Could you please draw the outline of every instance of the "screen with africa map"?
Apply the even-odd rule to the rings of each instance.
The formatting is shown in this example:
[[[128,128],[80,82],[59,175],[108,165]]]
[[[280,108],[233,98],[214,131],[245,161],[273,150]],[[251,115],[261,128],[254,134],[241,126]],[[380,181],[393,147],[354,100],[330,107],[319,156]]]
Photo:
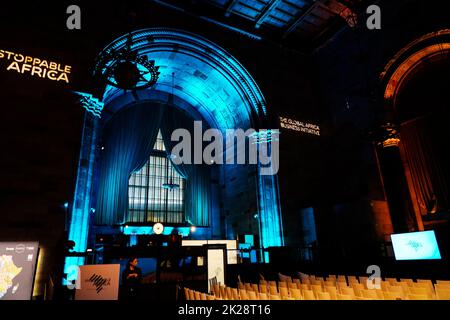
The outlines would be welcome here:
[[[30,300],[31,298],[39,246],[37,242],[0,242],[0,300]]]

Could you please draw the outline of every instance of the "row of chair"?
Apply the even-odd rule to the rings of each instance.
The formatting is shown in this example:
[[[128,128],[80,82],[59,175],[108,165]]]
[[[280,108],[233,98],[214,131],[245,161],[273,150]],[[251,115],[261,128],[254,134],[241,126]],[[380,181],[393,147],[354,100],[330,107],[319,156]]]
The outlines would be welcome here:
[[[323,278],[311,277],[306,282],[305,279],[289,279],[285,276],[279,278],[283,281],[272,281],[260,280],[259,284],[238,282],[238,288],[232,288],[218,284],[212,285],[212,295],[217,298],[231,300],[277,300],[281,299],[288,300],[436,300],[450,300],[450,282],[441,280],[434,284],[429,280],[423,280],[401,279],[387,278],[371,286],[366,277],[355,277],[349,276],[344,281],[337,278],[334,282],[332,277]]]

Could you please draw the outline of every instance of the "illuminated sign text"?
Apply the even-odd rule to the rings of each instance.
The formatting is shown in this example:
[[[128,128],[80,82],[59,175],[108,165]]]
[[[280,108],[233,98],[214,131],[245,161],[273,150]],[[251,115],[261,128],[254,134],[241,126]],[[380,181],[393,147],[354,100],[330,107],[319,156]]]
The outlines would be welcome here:
[[[71,72],[71,66],[66,65],[64,66],[61,64],[51,61],[44,60],[39,58],[29,56],[4,50],[0,50],[0,59],[5,59],[10,63],[5,70],[11,71],[15,71],[21,74],[29,73],[32,76],[36,76],[40,78],[45,78],[54,81],[63,81],[69,84],[69,78],[68,76]]]
[[[279,117],[280,121],[280,125],[282,129],[283,128],[296,131],[305,133],[313,135],[320,136],[320,127],[317,125],[309,123],[299,121],[283,117]]]

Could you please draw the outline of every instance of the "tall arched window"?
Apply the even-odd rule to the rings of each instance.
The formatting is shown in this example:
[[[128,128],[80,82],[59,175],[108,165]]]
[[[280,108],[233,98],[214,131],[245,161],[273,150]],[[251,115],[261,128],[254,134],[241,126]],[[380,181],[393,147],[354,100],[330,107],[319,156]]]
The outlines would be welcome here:
[[[167,157],[161,133],[159,132],[153,151],[145,165],[138,171],[132,174],[129,179],[129,210],[127,222],[151,222],[180,223],[184,223],[184,212],[185,208],[184,203],[185,180],[176,172]]]

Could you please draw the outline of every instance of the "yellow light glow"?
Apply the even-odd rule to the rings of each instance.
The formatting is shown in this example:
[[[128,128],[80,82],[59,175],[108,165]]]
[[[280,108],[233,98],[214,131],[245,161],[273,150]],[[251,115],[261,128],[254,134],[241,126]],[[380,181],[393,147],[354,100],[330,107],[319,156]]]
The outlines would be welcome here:
[[[4,50],[0,50],[0,59],[4,59],[9,62],[9,64],[6,69],[8,71],[15,71],[18,73],[23,74],[27,73],[32,76],[36,76],[40,78],[43,78],[58,82],[63,81],[69,84],[69,76],[68,76],[71,72],[71,66],[67,65],[63,66],[64,65],[51,61],[49,61],[38,58],[25,55]]]

